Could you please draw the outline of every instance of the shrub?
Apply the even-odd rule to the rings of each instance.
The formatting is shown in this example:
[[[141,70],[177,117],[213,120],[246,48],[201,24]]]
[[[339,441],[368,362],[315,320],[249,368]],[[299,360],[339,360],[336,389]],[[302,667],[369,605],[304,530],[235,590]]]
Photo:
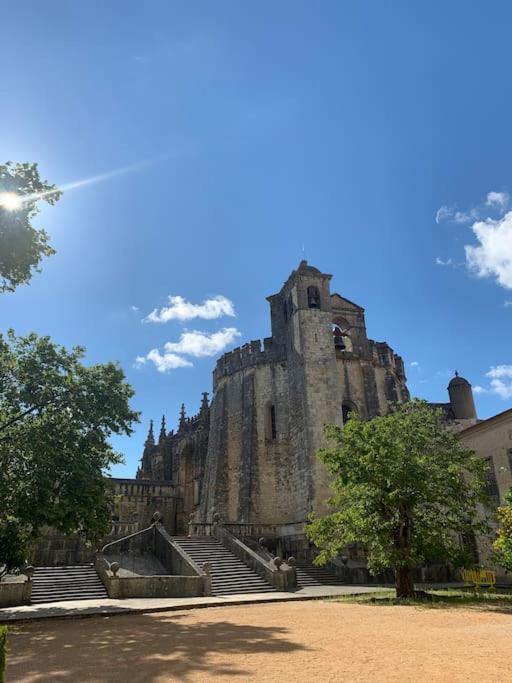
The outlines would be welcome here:
[[[7,632],[7,627],[3,626],[0,626],[0,683],[5,683],[6,654]]]

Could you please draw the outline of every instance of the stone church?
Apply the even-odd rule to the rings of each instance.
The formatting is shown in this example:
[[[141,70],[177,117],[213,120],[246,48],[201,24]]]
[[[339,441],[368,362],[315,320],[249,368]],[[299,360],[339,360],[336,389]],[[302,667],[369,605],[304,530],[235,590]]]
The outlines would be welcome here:
[[[215,364],[211,404],[205,391],[198,414],[188,417],[183,405],[177,429],[167,432],[164,417],[157,437],[151,422],[136,479],[111,478],[115,499],[112,530],[108,538],[120,538],[148,526],[156,509],[162,514],[166,529],[172,534],[186,534],[190,523],[211,523],[214,513],[226,524],[242,524],[241,535],[270,536],[279,540],[281,551],[296,555],[309,552],[303,526],[310,512],[323,512],[330,493],[327,471],[314,453],[322,445],[324,424],[343,424],[353,411],[367,419],[388,412],[390,404],[409,400],[403,360],[387,343],[375,341],[367,337],[364,308],[330,290],[331,276],[302,261],[277,293],[266,298],[270,305],[271,337],[252,341],[223,355]],[[477,423],[470,383],[456,375],[448,387],[450,402],[434,405],[443,409],[447,426],[457,432]],[[53,532],[39,542],[35,564],[72,564],[92,560],[78,538],[60,537]]]
[[[135,513],[132,523],[141,522],[142,508],[128,505],[132,491],[157,487],[168,495],[167,524],[177,532],[183,532],[189,520],[206,523],[216,511],[224,522],[264,525],[301,525],[311,511],[322,511],[330,493],[326,469],[314,454],[322,442],[324,424],[331,423],[342,425],[352,411],[368,418],[387,413],[390,404],[409,399],[403,360],[387,343],[375,341],[367,337],[364,308],[330,290],[331,276],[302,261],[290,275],[279,292],[268,297],[272,335],[262,341],[255,340],[222,356],[217,362],[213,375],[213,391],[211,405],[205,392],[199,414],[187,418],[183,406],[177,431],[166,432],[164,419],[157,441],[151,423],[136,481],[124,480],[126,506],[121,505],[119,522],[128,521],[122,511]],[[463,425],[476,418],[470,390],[456,382],[451,391],[452,403],[442,405],[449,421],[463,420]]]

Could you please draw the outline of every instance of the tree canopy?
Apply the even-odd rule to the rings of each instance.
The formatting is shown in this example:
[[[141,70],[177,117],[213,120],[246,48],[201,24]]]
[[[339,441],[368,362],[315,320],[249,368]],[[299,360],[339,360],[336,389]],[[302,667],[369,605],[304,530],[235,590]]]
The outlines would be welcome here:
[[[121,462],[122,458],[109,444],[111,434],[132,434],[131,424],[139,417],[128,405],[134,391],[124,380],[124,373],[114,362],[87,366],[82,363],[84,349],[80,347],[69,350],[33,333],[19,338],[11,331],[5,336],[0,335],[0,565],[12,568],[19,564],[20,556],[26,554],[28,541],[36,537],[43,526],[48,525],[64,533],[79,533],[88,541],[99,540],[109,531],[111,509],[108,481],[104,475],[112,465]]]
[[[435,410],[424,401],[416,400],[395,406],[388,415],[364,421],[354,414],[343,427],[327,426],[325,432],[328,446],[319,450],[318,455],[333,476],[333,495],[328,504],[332,511],[324,516],[314,517],[307,530],[309,537],[321,549],[317,562],[323,563],[335,557],[349,544],[362,544],[366,550],[369,570],[373,575],[390,568],[395,571],[397,597],[410,597],[414,594],[413,569],[429,560],[459,563],[469,560],[459,539],[487,529],[486,521],[477,511],[478,503],[486,504],[484,481],[485,463],[464,447],[454,434],[443,428],[440,410]]]
[[[37,163],[16,163],[8,162],[0,166],[0,292],[14,291],[18,285],[29,282],[34,272],[39,270],[39,264],[44,256],[49,256],[56,253],[49,243],[49,237],[45,230],[33,227],[32,221],[39,212],[38,203],[44,201],[52,205],[56,203],[62,194],[55,186],[40,178]]]

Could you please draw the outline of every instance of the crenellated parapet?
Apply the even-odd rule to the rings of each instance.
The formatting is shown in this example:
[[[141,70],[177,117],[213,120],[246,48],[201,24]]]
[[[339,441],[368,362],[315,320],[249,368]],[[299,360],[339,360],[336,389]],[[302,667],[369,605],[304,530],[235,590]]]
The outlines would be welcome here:
[[[214,372],[214,388],[222,377],[228,376],[246,368],[253,367],[262,364],[281,361],[285,359],[285,350],[283,345],[275,343],[272,337],[268,337],[263,340],[254,340],[223,355],[217,362]]]

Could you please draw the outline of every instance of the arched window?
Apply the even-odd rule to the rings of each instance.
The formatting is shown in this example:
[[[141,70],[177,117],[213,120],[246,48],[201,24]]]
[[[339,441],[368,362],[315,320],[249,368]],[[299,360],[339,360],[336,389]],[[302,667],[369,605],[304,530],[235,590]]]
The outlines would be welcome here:
[[[308,303],[308,307],[312,309],[320,309],[321,305],[320,295],[319,290],[316,286],[309,286],[307,290]]]
[[[334,346],[337,351],[353,351],[352,342],[349,333],[349,326],[346,320],[342,318],[337,318],[333,320],[332,327],[333,338]]]
[[[346,348],[345,342],[345,338],[344,334],[339,325],[333,324],[332,328],[334,345],[335,349],[343,352]]]
[[[344,425],[350,418],[351,414],[356,413],[357,415],[357,407],[352,402],[348,401],[344,401],[342,405],[342,419]]]

